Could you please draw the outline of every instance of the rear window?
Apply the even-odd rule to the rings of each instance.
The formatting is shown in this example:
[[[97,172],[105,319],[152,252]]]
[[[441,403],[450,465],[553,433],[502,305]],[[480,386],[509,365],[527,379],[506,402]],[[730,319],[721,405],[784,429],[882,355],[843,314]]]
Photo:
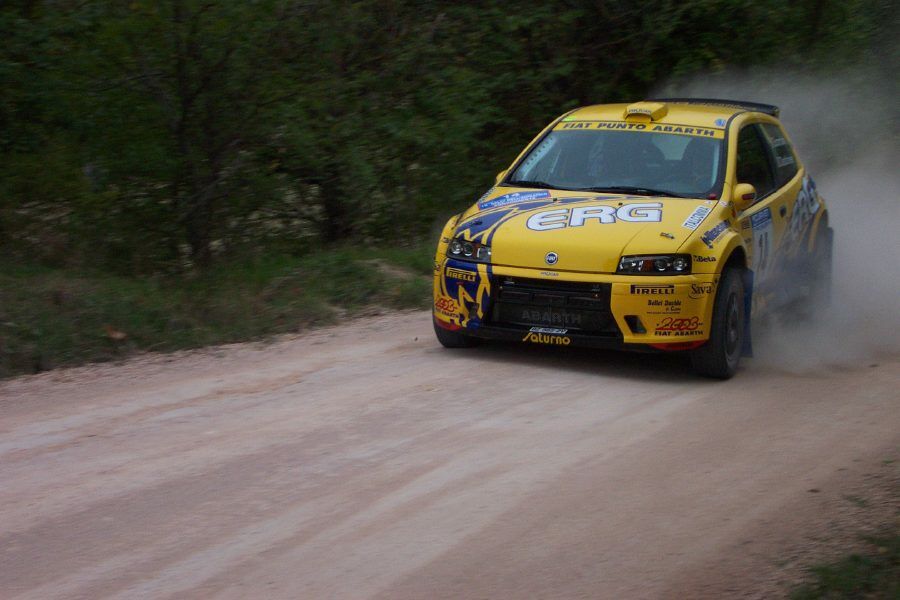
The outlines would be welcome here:
[[[763,123],[761,127],[768,146],[770,147],[774,162],[777,184],[779,187],[785,184],[792,179],[797,172],[798,168],[795,154],[790,144],[781,129],[776,125],[768,123]]]

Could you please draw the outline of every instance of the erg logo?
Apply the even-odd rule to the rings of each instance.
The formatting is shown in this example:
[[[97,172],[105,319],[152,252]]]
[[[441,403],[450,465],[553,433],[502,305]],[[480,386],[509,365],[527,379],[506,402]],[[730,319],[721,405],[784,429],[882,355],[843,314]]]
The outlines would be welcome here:
[[[662,203],[631,203],[618,207],[603,205],[579,206],[568,208],[562,208],[539,212],[529,217],[526,224],[529,229],[536,231],[554,230],[569,227],[581,227],[591,220],[596,220],[603,224],[611,224],[617,221],[634,222],[660,222],[662,214]]]

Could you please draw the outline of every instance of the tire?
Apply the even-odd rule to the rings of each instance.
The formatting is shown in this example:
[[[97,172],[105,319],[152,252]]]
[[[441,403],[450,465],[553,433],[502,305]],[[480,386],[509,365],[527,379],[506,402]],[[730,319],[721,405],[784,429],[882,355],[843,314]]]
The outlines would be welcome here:
[[[477,339],[459,332],[445,329],[433,322],[435,334],[440,344],[447,348],[464,348],[476,346],[479,343]]]
[[[696,373],[706,377],[721,379],[729,379],[736,373],[743,347],[745,332],[745,303],[742,271],[734,268],[727,268],[722,275],[715,299],[710,337],[706,344],[691,352],[691,362]]]
[[[831,305],[832,285],[833,230],[823,223],[817,231],[814,248],[797,270],[795,279],[798,283],[798,293],[796,297],[780,310],[784,318],[790,321],[796,321],[806,323],[813,323],[829,310]]]

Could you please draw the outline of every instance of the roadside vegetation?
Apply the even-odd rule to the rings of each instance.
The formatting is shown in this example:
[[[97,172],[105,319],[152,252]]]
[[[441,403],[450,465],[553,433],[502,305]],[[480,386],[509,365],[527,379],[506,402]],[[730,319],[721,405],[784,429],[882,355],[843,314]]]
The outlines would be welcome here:
[[[381,253],[346,247],[317,252],[300,257],[270,256],[252,261],[218,264],[190,278],[155,276],[137,278],[84,269],[78,270],[19,264],[0,265],[0,376],[37,372],[61,366],[120,358],[136,350],[162,351],[249,340],[280,333],[288,333],[387,308],[421,308],[430,296],[431,248],[417,247]]]
[[[639,99],[670,78],[766,65],[823,73],[861,61],[871,63],[880,82],[896,91],[897,53],[894,3],[884,0],[798,2],[717,0],[622,2],[489,0],[475,4],[394,0],[260,0],[255,2],[190,0],[10,0],[0,4],[0,246],[0,376],[123,355],[133,349],[162,350],[252,338],[324,322],[367,305],[410,306],[427,297],[427,284],[396,278],[385,265],[399,264],[423,275],[430,267],[433,232],[444,220],[482,194],[527,141],[553,116],[582,104]],[[897,128],[897,114],[885,116],[886,126]]]
[[[866,553],[853,554],[831,564],[820,565],[810,569],[813,581],[795,590],[791,596],[792,600],[826,600],[853,599],[894,600],[900,597],[900,527],[895,527],[881,535],[866,538],[871,550]]]

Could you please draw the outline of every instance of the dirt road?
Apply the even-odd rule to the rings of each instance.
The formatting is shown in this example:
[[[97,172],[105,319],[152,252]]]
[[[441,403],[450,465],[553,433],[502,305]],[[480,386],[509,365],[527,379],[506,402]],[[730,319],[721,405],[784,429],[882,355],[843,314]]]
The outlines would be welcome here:
[[[55,372],[0,383],[0,598],[33,598],[599,598],[715,597],[761,593],[777,571],[805,556],[797,544],[840,530],[841,518],[856,509],[845,499],[855,489],[888,476],[900,455],[900,357],[883,357],[877,364],[801,376],[749,365],[728,383],[697,380],[677,360],[535,347],[484,347],[467,351],[443,351],[433,339],[427,312],[377,317],[264,345],[245,345]]]

